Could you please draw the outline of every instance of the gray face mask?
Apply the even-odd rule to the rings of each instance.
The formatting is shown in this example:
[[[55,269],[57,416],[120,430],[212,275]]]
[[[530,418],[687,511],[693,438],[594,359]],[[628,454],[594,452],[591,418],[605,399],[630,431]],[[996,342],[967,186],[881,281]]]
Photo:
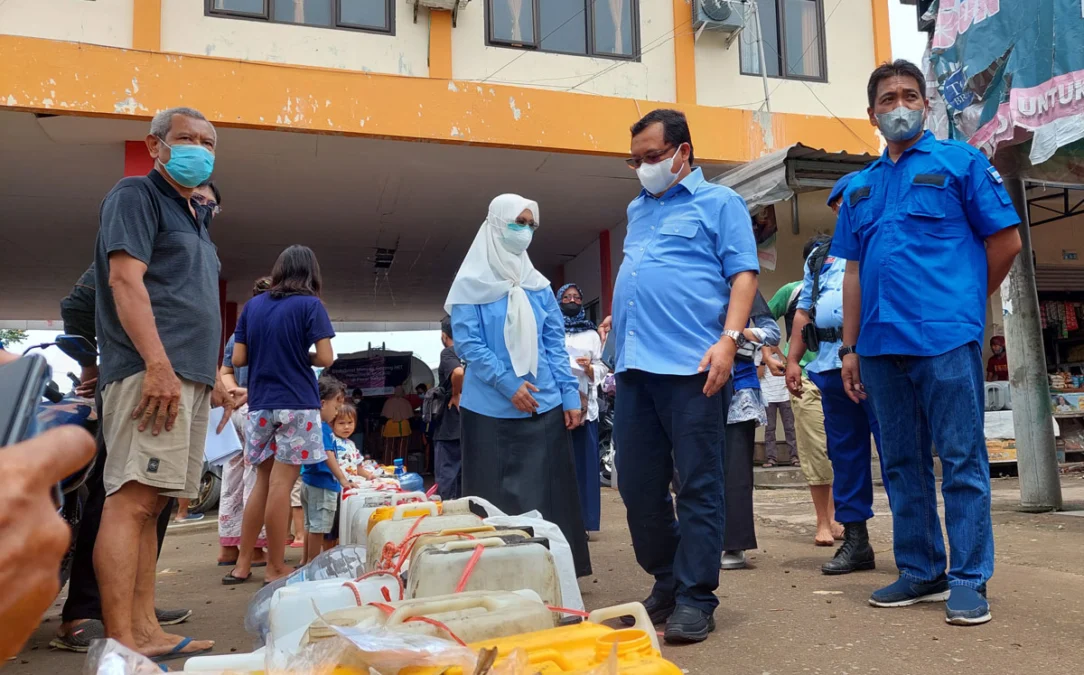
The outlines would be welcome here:
[[[895,142],[909,141],[922,131],[924,123],[924,109],[913,110],[904,106],[900,106],[890,112],[877,114],[878,125],[881,132],[887,140]]]

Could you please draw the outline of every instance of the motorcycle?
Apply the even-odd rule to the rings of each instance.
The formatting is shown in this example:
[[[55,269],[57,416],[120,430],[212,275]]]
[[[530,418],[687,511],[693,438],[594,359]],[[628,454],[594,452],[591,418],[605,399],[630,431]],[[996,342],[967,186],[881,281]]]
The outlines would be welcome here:
[[[211,464],[205,460],[202,471],[198,497],[189,502],[189,513],[206,514],[213,510],[218,504],[220,500],[222,473],[222,464]]]
[[[68,377],[73,381],[73,389],[64,395],[53,380],[48,383],[44,396],[46,401],[41,404],[36,418],[38,431],[45,431],[53,427],[70,424],[83,427],[92,435],[96,434],[99,422],[94,399],[80,396],[74,392],[80,380],[69,372]],[[71,544],[61,564],[60,579],[61,587],[68,581],[78,533],[88,492],[85,484],[96,463],[94,459],[80,471],[64,479],[61,484],[61,491],[64,497],[58,512],[72,530]],[[97,353],[92,343],[80,336],[61,335],[53,342],[34,345],[23,351],[24,356],[35,349],[44,350],[54,346],[76,361],[83,361],[89,358],[96,358]]]
[[[605,487],[614,487],[614,465],[615,449],[613,433],[614,417],[614,397],[612,392],[606,391],[607,387],[600,387],[599,400],[600,413],[598,427],[600,468],[600,484]]]

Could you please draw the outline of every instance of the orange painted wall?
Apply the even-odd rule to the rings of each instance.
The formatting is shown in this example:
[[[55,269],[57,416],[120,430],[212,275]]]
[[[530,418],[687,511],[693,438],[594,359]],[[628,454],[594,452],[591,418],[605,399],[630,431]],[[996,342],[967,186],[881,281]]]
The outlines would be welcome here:
[[[138,51],[0,35],[0,63],[20,63],[20,68],[0,68],[0,109],[149,119],[157,111],[181,104],[197,108],[219,125],[299,131],[613,155],[628,153],[628,127],[656,105],[646,101],[490,84],[406,77]],[[697,155],[706,162],[743,162],[800,140],[834,151],[876,151],[877,141],[866,120],[783,114],[776,114],[763,126],[752,111],[680,104],[697,133]]]

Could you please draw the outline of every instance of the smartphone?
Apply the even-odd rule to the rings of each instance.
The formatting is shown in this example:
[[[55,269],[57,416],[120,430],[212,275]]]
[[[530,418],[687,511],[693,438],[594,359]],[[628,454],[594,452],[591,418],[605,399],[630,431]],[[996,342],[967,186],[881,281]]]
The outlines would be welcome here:
[[[37,353],[19,358],[12,362],[0,367],[0,448],[22,442],[36,433],[36,422],[38,409],[50,379],[50,368],[45,358]],[[60,483],[54,487],[54,500],[59,508],[64,503]]]

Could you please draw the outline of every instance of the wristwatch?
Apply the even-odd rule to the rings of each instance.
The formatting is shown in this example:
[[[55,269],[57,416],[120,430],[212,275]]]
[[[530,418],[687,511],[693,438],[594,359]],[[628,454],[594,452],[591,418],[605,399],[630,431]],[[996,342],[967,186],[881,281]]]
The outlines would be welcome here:
[[[852,354],[857,354],[855,346],[842,345],[838,351],[838,355],[841,361],[845,356]]]
[[[731,330],[724,330],[721,337],[728,337],[733,340],[737,348],[741,348],[747,341],[745,337],[741,331]]]

